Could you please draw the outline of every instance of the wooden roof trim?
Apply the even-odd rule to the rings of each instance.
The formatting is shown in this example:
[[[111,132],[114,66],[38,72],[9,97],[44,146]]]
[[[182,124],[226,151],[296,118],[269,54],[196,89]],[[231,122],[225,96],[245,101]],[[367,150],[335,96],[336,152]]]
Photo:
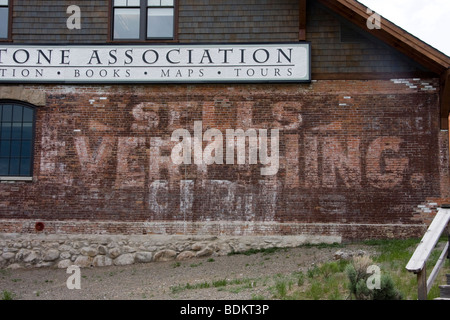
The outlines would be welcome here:
[[[371,16],[367,12],[368,7],[354,0],[315,0],[344,17],[381,40],[392,46],[404,54],[436,73],[441,74],[447,70],[450,66],[450,58],[441,52],[397,26],[388,20],[383,18],[382,21],[381,29],[377,29],[369,30],[366,25],[367,19]]]
[[[445,122],[450,115],[450,69],[447,69],[447,71],[443,73],[442,77],[441,78],[442,87],[441,104],[441,118],[443,122],[441,124],[443,129],[444,128],[449,129],[449,122],[445,123]]]

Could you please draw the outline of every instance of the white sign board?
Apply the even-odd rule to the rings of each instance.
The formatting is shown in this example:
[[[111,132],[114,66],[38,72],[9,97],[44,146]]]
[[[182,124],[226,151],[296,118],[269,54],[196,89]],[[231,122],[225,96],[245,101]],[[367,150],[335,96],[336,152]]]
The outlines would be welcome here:
[[[130,46],[123,45],[111,46],[36,46],[0,45],[0,82],[73,83],[85,83],[94,82],[103,83],[124,82],[161,83],[172,82],[177,83],[204,82],[310,82],[310,43],[299,42],[299,43],[268,44],[180,45]]]

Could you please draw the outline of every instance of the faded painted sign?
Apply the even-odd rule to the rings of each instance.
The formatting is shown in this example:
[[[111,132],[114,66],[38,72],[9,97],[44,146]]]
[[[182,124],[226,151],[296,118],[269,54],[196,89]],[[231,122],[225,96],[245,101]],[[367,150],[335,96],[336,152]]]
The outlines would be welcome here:
[[[397,102],[385,96],[357,96],[350,99],[334,95],[271,96],[247,94],[243,95],[195,97],[188,98],[184,95],[160,96],[148,94],[130,98],[125,104],[120,97],[112,94],[102,99],[94,97],[84,106],[71,105],[63,112],[46,116],[42,120],[40,178],[49,183],[63,184],[68,188],[81,187],[83,196],[75,195],[71,200],[99,206],[101,212],[117,212],[122,216],[137,215],[148,220],[162,220],[327,221],[362,221],[372,212],[382,215],[401,215],[410,199],[435,192],[432,180],[435,170],[428,162],[429,143],[432,139],[432,119],[428,110],[408,106],[408,99],[400,109]],[[385,115],[373,111],[370,102],[375,99],[379,103],[384,103]],[[409,100],[422,99],[423,105],[434,105],[434,96],[412,96]],[[401,129],[389,126],[392,122],[402,124]],[[267,145],[263,148],[261,136],[267,137]]]

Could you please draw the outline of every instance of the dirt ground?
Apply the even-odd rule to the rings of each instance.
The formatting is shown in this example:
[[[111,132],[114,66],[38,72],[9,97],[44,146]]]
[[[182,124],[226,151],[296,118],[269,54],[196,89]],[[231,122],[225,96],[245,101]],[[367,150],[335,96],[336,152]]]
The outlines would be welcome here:
[[[71,275],[64,269],[45,268],[35,269],[0,270],[0,292],[10,294],[14,300],[202,300],[229,300],[274,299],[273,289],[275,278],[301,271],[306,273],[309,268],[324,262],[334,260],[334,254],[340,248],[330,247],[323,248],[315,247],[299,247],[301,248],[280,249],[270,253],[261,253],[246,255],[241,254],[228,256],[193,259],[181,262],[158,262],[125,266],[119,266],[81,269],[81,289],[68,289],[66,282]],[[347,246],[344,250],[356,250],[361,248]],[[209,287],[203,284],[209,283]]]

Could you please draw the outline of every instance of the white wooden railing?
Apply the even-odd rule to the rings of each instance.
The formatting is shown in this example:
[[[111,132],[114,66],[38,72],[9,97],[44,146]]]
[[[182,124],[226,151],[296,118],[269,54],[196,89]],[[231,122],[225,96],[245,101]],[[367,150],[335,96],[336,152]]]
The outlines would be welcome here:
[[[429,292],[446,258],[449,258],[449,250],[450,234],[449,237],[449,241],[446,245],[427,281],[426,267],[426,263],[430,255],[450,221],[450,205],[442,205],[414,253],[407,265],[406,269],[411,272],[417,274],[418,286],[418,300],[426,300]]]

